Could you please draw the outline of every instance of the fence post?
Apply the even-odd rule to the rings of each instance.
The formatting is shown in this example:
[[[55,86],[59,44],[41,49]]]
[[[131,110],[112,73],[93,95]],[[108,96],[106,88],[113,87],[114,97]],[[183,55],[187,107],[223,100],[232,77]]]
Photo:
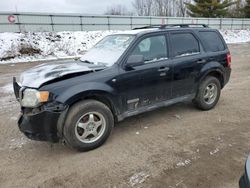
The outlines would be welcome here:
[[[17,16],[17,18],[18,24],[17,22],[19,30],[20,34],[21,32],[21,24],[19,18],[19,14],[13,14]]]
[[[242,24],[241,28],[243,31],[244,27],[244,19],[242,19]]]
[[[83,25],[82,20],[82,16],[80,16],[80,21],[81,27],[81,31],[83,31]]]
[[[222,18],[220,18],[220,29],[222,29]]]
[[[110,32],[110,21],[109,16],[107,16],[108,22],[108,29]]]
[[[131,31],[133,29],[132,16],[130,16],[130,25]]]
[[[231,31],[233,27],[233,17],[231,20]]]
[[[52,31],[54,31],[54,25],[52,15],[49,15],[51,20],[51,23]]]

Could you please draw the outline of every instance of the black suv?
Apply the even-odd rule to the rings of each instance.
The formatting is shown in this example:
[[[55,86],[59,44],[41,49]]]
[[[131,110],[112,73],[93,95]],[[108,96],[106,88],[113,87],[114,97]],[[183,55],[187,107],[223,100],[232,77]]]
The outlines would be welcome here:
[[[190,100],[201,110],[210,110],[217,104],[222,89],[228,82],[231,70],[231,56],[226,44],[219,32],[204,25],[183,25],[170,25],[150,26],[109,35],[100,41],[79,60],[48,64],[37,66],[22,73],[18,83],[15,78],[13,82],[15,94],[21,105],[21,114],[18,124],[21,131],[30,139],[56,142],[63,139],[67,144],[81,151],[91,150],[103,144],[113,129],[114,123],[134,115],[179,102]]]

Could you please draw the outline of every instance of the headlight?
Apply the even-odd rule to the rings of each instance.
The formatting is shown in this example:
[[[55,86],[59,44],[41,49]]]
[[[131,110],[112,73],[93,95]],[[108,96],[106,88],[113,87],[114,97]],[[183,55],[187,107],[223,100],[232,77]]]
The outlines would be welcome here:
[[[40,91],[33,89],[25,89],[23,93],[23,96],[21,101],[21,105],[24,107],[37,107],[40,103],[45,102],[47,102],[49,98],[49,92],[47,91]]]

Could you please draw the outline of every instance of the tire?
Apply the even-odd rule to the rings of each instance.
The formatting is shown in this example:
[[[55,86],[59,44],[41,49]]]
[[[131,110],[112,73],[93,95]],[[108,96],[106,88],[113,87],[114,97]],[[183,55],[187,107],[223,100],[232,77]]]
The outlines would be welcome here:
[[[208,76],[203,80],[199,86],[195,99],[193,101],[196,107],[200,109],[205,111],[214,108],[218,102],[221,92],[221,85],[219,81],[216,77],[210,76]],[[214,95],[212,95],[212,91],[213,86],[215,88],[214,93]],[[211,100],[209,99],[211,96]],[[211,92],[211,93],[209,92],[210,90]]]
[[[84,100],[73,105],[69,110],[64,126],[63,130],[64,138],[67,144],[73,148],[79,151],[88,151],[96,148],[102,145],[107,139],[111,133],[114,126],[114,118],[112,113],[108,107],[104,104],[98,101],[94,100]]]

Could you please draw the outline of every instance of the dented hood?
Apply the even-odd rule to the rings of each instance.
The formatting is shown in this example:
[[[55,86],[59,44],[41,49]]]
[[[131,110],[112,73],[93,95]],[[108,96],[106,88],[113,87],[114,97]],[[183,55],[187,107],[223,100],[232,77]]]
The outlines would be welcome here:
[[[24,86],[34,88],[38,88],[42,85],[47,82],[64,76],[67,75],[75,73],[81,73],[93,71],[102,69],[106,68],[104,66],[100,66],[94,65],[89,64],[78,61],[74,61],[76,62],[53,63],[47,63],[36,66],[22,73],[20,77],[20,82],[21,86]]]

